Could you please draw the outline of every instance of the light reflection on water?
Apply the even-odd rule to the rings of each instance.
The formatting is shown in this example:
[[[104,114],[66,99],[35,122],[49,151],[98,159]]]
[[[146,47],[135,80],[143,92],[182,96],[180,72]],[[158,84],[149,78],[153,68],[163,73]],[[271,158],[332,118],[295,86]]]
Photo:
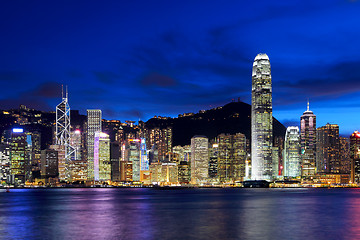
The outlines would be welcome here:
[[[360,189],[186,189],[178,190],[134,189],[112,189],[21,189],[13,190],[9,193],[0,192],[0,238],[9,239],[320,239],[360,239]]]

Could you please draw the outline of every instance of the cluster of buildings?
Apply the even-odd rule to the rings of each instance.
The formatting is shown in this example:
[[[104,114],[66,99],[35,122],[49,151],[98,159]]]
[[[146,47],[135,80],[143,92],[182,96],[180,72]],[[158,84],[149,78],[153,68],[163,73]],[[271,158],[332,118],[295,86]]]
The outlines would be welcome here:
[[[298,126],[289,126],[283,139],[273,139],[272,130],[272,98],[271,75],[270,61],[266,54],[258,54],[255,59],[253,66],[252,79],[252,117],[251,178],[253,180],[288,180],[290,181],[297,180],[301,181],[302,185],[312,186],[360,184],[359,158],[357,154],[360,150],[360,135],[356,130],[349,138],[339,137],[339,126],[336,124],[326,124],[325,126],[317,127],[316,122],[316,115],[310,110],[308,101],[307,109],[300,118],[300,130]]]
[[[51,144],[41,144],[42,132],[26,127],[33,120],[37,124],[45,124],[45,117],[38,114],[25,114],[11,113],[17,126],[5,130],[2,134],[0,148],[0,186],[11,185],[19,186],[32,185],[42,185],[55,186],[70,184],[130,186],[139,185],[202,185],[206,186],[231,185],[240,185],[242,181],[252,180],[280,181],[282,184],[295,181],[310,186],[360,184],[360,133],[356,131],[349,138],[339,137],[339,125],[329,124],[320,127],[316,127],[316,115],[309,109],[309,102],[306,110],[300,118],[300,126],[289,126],[284,137],[273,137],[272,96],[272,85],[270,61],[266,54],[258,54],[254,61],[252,75],[251,140],[241,133],[231,134],[223,133],[212,139],[202,136],[195,136],[189,139],[189,146],[173,146],[173,132],[171,127],[146,127],[144,122],[139,121],[138,126],[132,121],[121,122],[114,120],[109,121],[102,119],[102,112],[98,109],[89,109],[83,122],[79,121],[71,122],[67,91],[62,97],[62,102],[56,106],[55,117],[51,124],[47,123],[46,127],[50,127],[52,134]],[[184,117],[190,114],[185,114],[178,117]]]

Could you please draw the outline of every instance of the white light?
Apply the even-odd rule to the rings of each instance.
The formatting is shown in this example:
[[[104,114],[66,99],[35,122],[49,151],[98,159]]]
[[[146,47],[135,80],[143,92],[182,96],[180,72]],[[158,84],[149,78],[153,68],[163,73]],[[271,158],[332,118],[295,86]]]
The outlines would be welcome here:
[[[12,132],[13,130],[13,133],[23,133],[23,129],[21,128],[13,128]]]

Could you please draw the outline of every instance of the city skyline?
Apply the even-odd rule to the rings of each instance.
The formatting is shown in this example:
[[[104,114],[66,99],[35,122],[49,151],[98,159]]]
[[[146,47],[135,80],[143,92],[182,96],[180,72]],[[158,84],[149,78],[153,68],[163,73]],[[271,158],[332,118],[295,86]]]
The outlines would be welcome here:
[[[247,103],[251,103],[251,67],[254,56],[261,52],[268,54],[272,62],[273,88],[273,115],[286,126],[292,125],[299,126],[299,118],[306,108],[306,101],[310,98],[311,110],[317,115],[318,127],[329,123],[339,125],[340,136],[349,136],[354,130],[358,130],[357,116],[359,97],[358,73],[356,68],[359,63],[356,27],[360,20],[355,17],[360,7],[357,1],[318,1],[314,3],[310,1],[267,3],[242,3],[233,1],[223,4],[213,1],[205,5],[198,2],[154,2],[136,1],[131,3],[109,2],[105,5],[97,2],[40,2],[32,3],[24,2],[5,2],[1,10],[1,31],[5,37],[1,38],[0,78],[3,88],[0,108],[5,109],[23,104],[46,111],[53,110],[61,97],[61,84],[69,85],[69,99],[72,109],[79,109],[83,115],[87,109],[102,109],[104,118],[124,120],[146,120],[156,115],[176,117],[179,113],[192,112],[219,106],[238,98]]]

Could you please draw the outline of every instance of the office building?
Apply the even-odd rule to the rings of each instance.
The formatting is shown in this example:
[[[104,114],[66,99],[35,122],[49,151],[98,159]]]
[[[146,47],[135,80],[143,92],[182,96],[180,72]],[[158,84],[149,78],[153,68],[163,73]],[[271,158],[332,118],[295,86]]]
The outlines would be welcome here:
[[[66,149],[65,145],[50,145],[49,148],[51,150],[57,151],[57,155],[58,163],[57,161],[58,172],[58,176],[60,181],[68,181],[72,180],[70,179],[66,176],[67,169],[65,165],[66,165]]]
[[[316,137],[317,135],[316,141],[317,139],[316,146],[316,165],[317,173],[340,173],[341,167],[340,149],[339,126],[335,124],[329,124],[329,123],[324,126],[317,128]]]
[[[351,169],[351,182],[354,183],[359,184],[360,182],[360,134],[358,131],[354,131],[354,132],[350,137],[350,149]]]
[[[287,177],[293,177],[293,178],[302,176],[301,175],[301,168],[300,147],[300,141],[299,128],[294,126],[289,126],[286,131],[285,139],[284,154],[284,176]]]
[[[100,181],[102,182],[111,180],[111,173],[110,152],[110,142],[109,135],[105,133],[101,132],[97,132],[95,133],[94,142],[94,181]]]
[[[252,138],[251,155],[252,180],[269,180],[273,178],[272,159],[273,126],[272,111],[272,83],[270,62],[268,56],[265,54],[258,54],[255,58],[253,65],[252,76],[252,81],[251,126],[251,136]]]
[[[242,181],[245,176],[245,171],[246,149],[246,139],[244,134],[238,133],[234,135],[226,134],[222,134],[218,135],[217,139],[218,143],[218,154],[217,173],[219,181],[223,183],[228,182]]]
[[[87,162],[88,166],[87,175],[88,175],[87,180],[92,181],[94,181],[94,145],[95,133],[97,132],[101,132],[102,127],[101,126],[102,118],[102,114],[101,110],[87,110]]]
[[[218,165],[219,149],[219,145],[217,142],[217,140],[215,140],[215,142],[209,144],[209,178],[211,178],[213,180],[217,179],[218,175]]]
[[[58,151],[56,150],[51,149],[41,150],[41,177],[45,179],[45,180],[49,178],[57,178],[59,177],[58,164]]]
[[[194,136],[191,140],[191,183],[194,184],[199,184],[206,183],[208,180],[209,157],[208,148],[208,138],[204,136]]]
[[[349,138],[344,137],[340,137],[340,162],[341,166],[340,168],[340,172],[345,174],[349,174],[351,173],[351,169],[350,150],[350,145]]]
[[[309,102],[307,103],[307,109],[300,118],[300,138],[301,150],[302,172],[302,176],[307,177],[315,175],[316,167],[315,161],[316,157],[316,116],[309,108]]]
[[[5,185],[9,183],[11,183],[11,171],[10,166],[11,168],[10,155],[10,146],[7,144],[0,144],[0,185],[4,186]]]
[[[11,158],[11,167],[12,183],[16,185],[23,184],[31,178],[31,163],[30,159],[31,149],[31,136],[25,134],[22,128],[14,128],[12,131],[11,140],[10,144],[11,150],[10,154]]]

